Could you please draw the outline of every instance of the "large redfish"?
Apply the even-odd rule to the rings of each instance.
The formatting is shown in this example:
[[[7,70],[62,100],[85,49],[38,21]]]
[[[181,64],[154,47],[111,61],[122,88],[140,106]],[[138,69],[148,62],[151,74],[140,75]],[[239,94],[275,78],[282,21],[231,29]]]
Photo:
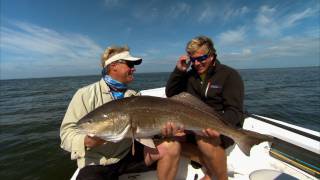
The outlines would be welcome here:
[[[77,125],[80,131],[89,135],[99,137],[107,141],[117,142],[125,138],[152,138],[153,136],[161,133],[161,129],[166,122],[174,122],[178,127],[182,127],[186,130],[197,132],[200,132],[204,129],[211,128],[217,131],[221,134],[233,139],[240,148],[246,155],[250,155],[250,151],[251,147],[264,141],[270,141],[273,139],[269,136],[241,129],[237,129],[225,123],[219,114],[214,111],[213,108],[207,105],[197,98],[187,93],[182,93],[171,98],[164,98],[149,96],[135,96],[109,102],[99,107],[82,118]]]

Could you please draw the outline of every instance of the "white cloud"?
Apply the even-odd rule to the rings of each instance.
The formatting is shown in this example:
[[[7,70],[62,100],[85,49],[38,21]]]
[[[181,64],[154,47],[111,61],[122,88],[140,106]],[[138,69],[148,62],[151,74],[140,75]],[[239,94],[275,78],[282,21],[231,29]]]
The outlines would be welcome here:
[[[102,48],[89,38],[81,34],[67,33],[61,33],[54,30],[32,24],[20,22],[14,22],[9,26],[5,27],[1,26],[1,40],[0,47],[2,52],[1,61],[2,76],[5,76],[14,73],[17,63],[25,72],[29,72],[30,74],[25,76],[37,76],[37,72],[39,72],[43,69],[49,69],[53,70],[61,67],[60,71],[64,70],[67,75],[69,71],[77,70],[77,68],[86,69],[91,73],[90,70],[95,69],[99,64],[99,57],[103,50]],[[71,70],[67,68],[74,68]],[[56,76],[62,74],[55,74]]]
[[[258,13],[257,17],[255,19],[256,28],[258,32],[261,36],[265,36],[274,37],[280,35],[281,35],[282,31],[295,25],[300,21],[309,17],[316,16],[318,11],[319,10],[308,8],[301,12],[289,13],[283,16],[278,12],[276,8],[271,8],[267,6],[261,6]]]
[[[305,32],[306,36],[313,37],[319,37],[320,35],[320,24],[316,27],[318,28],[308,30]]]
[[[313,62],[319,60],[320,56],[319,52],[320,46],[319,42],[320,38],[308,37],[284,37],[286,38],[277,39],[269,41],[261,41],[256,43],[259,45],[253,45],[245,47],[242,50],[238,51],[223,52],[221,55],[221,59],[228,61],[242,60],[243,61],[251,61],[257,63],[262,60],[263,61],[267,61],[277,59],[284,61],[290,61],[290,59],[298,59],[313,58],[307,60]]]
[[[191,7],[190,5],[182,2],[175,4],[171,6],[170,5],[170,9],[168,15],[168,16],[172,18],[184,17],[189,14]]]
[[[246,31],[245,27],[239,27],[238,29],[234,30],[230,30],[226,32],[221,33],[218,37],[219,40],[221,44],[232,44],[242,42],[245,40],[246,36]]]
[[[158,8],[157,7],[153,7],[152,4],[148,6],[146,5],[143,7],[139,7],[133,10],[132,14],[134,18],[135,18],[139,21],[144,22],[152,22],[154,21],[161,16],[162,11]],[[148,9],[148,11],[144,10],[147,9]]]
[[[143,59],[147,59],[152,57],[157,56],[161,53],[161,50],[160,49],[150,48],[148,49],[147,49],[142,52],[138,53],[140,57],[141,56]]]
[[[242,54],[246,56],[251,55],[252,54],[252,50],[248,48],[246,48],[242,50]]]
[[[294,56],[299,56],[304,57],[300,55],[302,54],[313,53],[319,52],[320,47],[319,41],[319,37],[317,38],[312,38],[306,37],[308,38],[299,37],[301,38],[293,37],[285,37],[281,39],[276,43],[275,44],[268,47],[266,47],[266,51],[278,56],[284,55],[289,57]]]
[[[112,7],[116,6],[120,4],[120,0],[104,0],[106,6],[108,7]]]
[[[223,4],[216,4],[212,5],[207,2],[203,4],[202,5],[203,8],[202,8],[198,16],[197,21],[201,23],[202,22],[211,22],[215,20],[217,18],[223,22],[231,20],[233,18],[241,17],[242,16],[250,12],[250,10],[247,6],[243,6],[239,8],[234,8],[234,6],[229,4],[221,3]]]
[[[262,6],[260,9],[258,14],[255,20],[257,30],[261,36],[271,36],[278,35],[280,30],[280,28],[278,24],[274,18],[275,17],[276,9],[274,8],[270,8],[267,6]]]
[[[202,22],[211,21],[215,15],[214,12],[215,12],[212,8],[211,6],[207,6],[203,11],[202,10],[199,16],[198,21],[198,22]]]
[[[289,27],[293,25],[297,22],[301,20],[312,16],[316,14],[316,11],[315,10],[311,10],[311,8],[308,8],[302,12],[293,14],[288,16],[287,19],[285,26],[288,26]]]
[[[248,13],[250,11],[248,7],[244,6],[240,9],[240,10],[238,14],[242,15]]]
[[[240,51],[233,51],[228,53],[222,54],[221,55],[222,58],[229,60],[229,58],[233,57],[232,58],[233,60],[236,59],[236,60],[241,59],[247,58],[252,55],[252,50],[249,48],[245,48],[241,50],[240,48]]]
[[[247,6],[243,6],[243,7],[236,9],[227,9],[224,14],[223,18],[226,20],[230,19],[230,18],[242,16],[250,12],[249,8]]]

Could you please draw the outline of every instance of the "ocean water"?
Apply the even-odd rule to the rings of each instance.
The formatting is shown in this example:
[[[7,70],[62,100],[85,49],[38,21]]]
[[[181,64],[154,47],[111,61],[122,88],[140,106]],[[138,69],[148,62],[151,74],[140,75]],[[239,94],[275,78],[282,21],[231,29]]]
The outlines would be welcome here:
[[[79,77],[68,77],[14,80],[0,80],[0,168],[1,166],[0,175],[1,179],[22,179],[31,180],[44,179],[48,180],[53,179],[69,179],[72,175],[76,168],[76,162],[70,160],[70,154],[60,148],[59,128],[68,104],[76,90],[81,87],[92,83],[99,80],[100,76],[83,76]],[[320,67],[309,67],[307,68],[265,69],[247,70],[239,70],[245,84],[245,108],[247,112],[269,117],[318,131],[320,131]],[[140,90],[165,86],[170,73],[149,73],[147,74],[136,74],[135,78],[135,82],[130,85],[133,89]]]

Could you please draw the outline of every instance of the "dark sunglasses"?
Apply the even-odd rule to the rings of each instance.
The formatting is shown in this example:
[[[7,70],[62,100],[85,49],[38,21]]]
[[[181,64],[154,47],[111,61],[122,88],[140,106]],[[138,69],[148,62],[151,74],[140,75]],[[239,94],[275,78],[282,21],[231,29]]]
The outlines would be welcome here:
[[[135,62],[122,60],[117,61],[120,63],[124,63],[125,64],[130,68],[134,68]]]
[[[194,58],[190,56],[190,61],[194,63],[196,61],[201,62],[205,60],[209,57],[208,54],[205,54],[205,55],[197,57]]]
[[[127,66],[130,68],[134,68],[135,63],[130,61],[126,61]]]

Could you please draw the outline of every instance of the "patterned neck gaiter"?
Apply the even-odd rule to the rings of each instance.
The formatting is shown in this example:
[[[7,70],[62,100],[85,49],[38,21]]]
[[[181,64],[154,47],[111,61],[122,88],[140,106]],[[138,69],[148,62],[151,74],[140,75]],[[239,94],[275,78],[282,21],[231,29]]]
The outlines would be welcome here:
[[[112,79],[112,77],[108,75],[104,75],[103,78],[106,83],[110,88],[113,96],[115,100],[116,99],[119,99],[124,98],[124,94],[127,89],[127,85],[116,80]]]

